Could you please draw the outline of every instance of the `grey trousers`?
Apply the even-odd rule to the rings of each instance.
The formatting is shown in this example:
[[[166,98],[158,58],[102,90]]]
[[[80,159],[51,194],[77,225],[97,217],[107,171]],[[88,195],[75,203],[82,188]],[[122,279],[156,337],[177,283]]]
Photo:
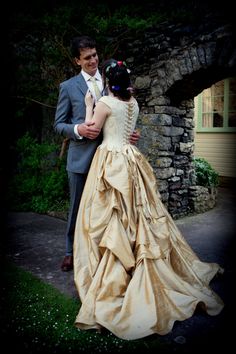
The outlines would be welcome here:
[[[66,256],[71,255],[73,255],[73,248],[74,234],[76,222],[77,215],[81,198],[85,183],[86,182],[87,174],[82,174],[70,172],[68,172],[69,187],[70,199],[70,204],[68,218],[66,233]]]

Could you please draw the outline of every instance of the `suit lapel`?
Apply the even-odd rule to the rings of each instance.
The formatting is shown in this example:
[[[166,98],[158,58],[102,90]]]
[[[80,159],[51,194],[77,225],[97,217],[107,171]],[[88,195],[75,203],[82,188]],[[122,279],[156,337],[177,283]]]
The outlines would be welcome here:
[[[87,92],[88,88],[87,84],[82,74],[81,73],[77,76],[77,80],[78,86],[80,90],[83,94],[85,96]]]

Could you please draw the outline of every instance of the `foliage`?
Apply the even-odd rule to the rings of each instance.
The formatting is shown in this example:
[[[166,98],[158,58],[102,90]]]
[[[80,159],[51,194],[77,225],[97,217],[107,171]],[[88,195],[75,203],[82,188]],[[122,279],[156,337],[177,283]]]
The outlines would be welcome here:
[[[9,208],[18,211],[31,211],[43,213],[47,211],[58,211],[65,210],[67,206],[68,193],[67,188],[67,177],[64,159],[60,160],[57,152],[58,148],[56,145],[40,144],[27,133],[17,141],[16,149],[18,161],[15,172],[9,184]]]
[[[28,130],[32,133],[37,132],[39,137],[45,139],[44,132],[53,114],[45,114],[45,107],[50,108],[51,112],[56,107],[59,83],[78,73],[70,53],[70,41],[73,37],[86,34],[96,39],[100,61],[111,56],[115,57],[123,41],[135,34],[145,33],[146,29],[164,22],[193,24],[208,13],[207,4],[192,0],[147,1],[143,3],[124,0],[117,2],[106,0],[99,2],[91,0],[84,1],[72,0],[65,1],[61,0],[55,1],[42,0],[34,3],[34,6],[27,0],[15,3],[9,18],[9,32],[7,38],[9,47],[6,52],[9,69],[5,68],[10,95],[10,107],[13,112],[10,118],[12,124],[16,129],[9,139],[11,145],[15,145],[15,141]],[[11,183],[10,204],[18,209],[22,209],[42,211],[48,208],[60,208],[64,205],[65,183],[64,161],[55,160],[57,165],[43,173],[43,157],[37,149],[45,156],[53,153],[53,148],[47,151],[46,146],[37,146],[33,143],[35,150],[27,151],[26,146],[17,147],[19,155],[21,148],[25,149],[22,153],[14,179]],[[23,165],[27,162],[27,166]]]
[[[196,176],[197,180],[196,181],[197,185],[200,185],[206,187],[215,187],[219,185],[219,175],[213,168],[207,160],[203,158],[195,158],[194,160],[194,164]]]
[[[0,333],[2,341],[1,344],[7,348],[9,352],[25,353],[30,354],[57,354],[100,353],[131,353],[151,351],[166,353],[167,345],[160,344],[160,341],[158,337],[150,339],[142,339],[134,341],[127,341],[120,339],[109,333],[103,335],[99,334],[94,331],[83,331],[76,329],[74,322],[80,306],[79,300],[64,295],[50,285],[43,282],[30,273],[23,270],[8,262],[2,268],[2,287],[0,309],[0,314],[1,326]]]
[[[77,69],[73,64],[69,48],[71,38],[84,34],[90,35],[96,39],[101,60],[114,55],[120,43],[130,31],[140,31],[144,33],[147,28],[168,20],[174,22],[186,22],[193,23],[198,18],[197,13],[202,13],[204,5],[199,4],[194,0],[179,0],[177,7],[175,1],[170,0],[167,4],[164,0],[154,1],[146,1],[144,4],[124,1],[117,3],[108,1],[97,2],[91,1],[81,2],[70,0],[66,4],[59,1],[56,6],[45,1],[40,9],[24,6],[18,8],[10,19],[11,30],[9,34],[10,51],[12,55],[12,64],[15,69],[15,79],[17,83],[14,89],[16,98],[26,97],[25,104],[29,104],[31,98],[45,104],[56,105],[57,96],[59,83],[75,74]]]

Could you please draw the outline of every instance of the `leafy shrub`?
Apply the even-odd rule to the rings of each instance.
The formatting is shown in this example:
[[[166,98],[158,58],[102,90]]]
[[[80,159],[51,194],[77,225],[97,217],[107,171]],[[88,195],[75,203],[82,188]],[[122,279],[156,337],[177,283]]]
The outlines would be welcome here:
[[[67,209],[68,199],[68,183],[64,159],[59,159],[57,151],[59,146],[52,144],[40,144],[27,133],[17,141],[16,147],[17,161],[16,170],[11,179],[9,186],[8,200],[10,209],[18,211],[31,211],[43,213],[49,211],[63,211]]]
[[[203,158],[195,158],[194,160],[194,164],[196,177],[196,181],[197,185],[200,185],[206,187],[215,187],[219,185],[219,174],[215,171],[207,160]]]

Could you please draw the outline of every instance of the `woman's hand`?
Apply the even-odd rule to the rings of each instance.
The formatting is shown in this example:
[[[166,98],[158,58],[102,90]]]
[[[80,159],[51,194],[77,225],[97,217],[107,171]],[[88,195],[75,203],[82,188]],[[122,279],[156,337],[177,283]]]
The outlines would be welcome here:
[[[85,103],[86,107],[91,108],[93,109],[95,102],[95,101],[90,91],[88,90],[85,96]]]
[[[141,136],[139,131],[137,130],[136,130],[130,135],[130,139],[129,140],[131,144],[136,145],[136,144],[140,138],[140,136]]]

